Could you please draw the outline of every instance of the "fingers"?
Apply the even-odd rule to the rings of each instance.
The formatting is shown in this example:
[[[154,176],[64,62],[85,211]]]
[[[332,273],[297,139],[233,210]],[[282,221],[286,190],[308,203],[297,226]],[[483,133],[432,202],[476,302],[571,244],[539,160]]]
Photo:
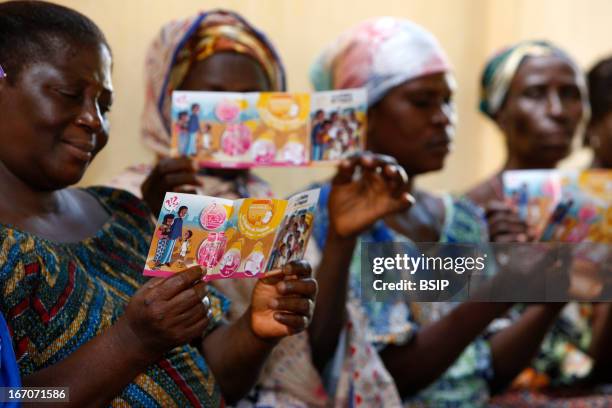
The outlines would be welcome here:
[[[359,162],[360,158],[357,156],[352,156],[343,160],[342,160],[338,166],[336,175],[332,179],[332,185],[345,184],[351,182],[354,174]]]
[[[393,157],[385,155],[371,153],[373,152],[365,151],[353,154],[340,162],[336,175],[332,180],[332,184],[342,184],[350,182],[353,178],[353,176],[358,168],[367,173],[381,173],[386,165],[397,166],[397,162]],[[406,173],[404,172],[398,174],[400,177]]]
[[[274,310],[279,311],[291,313],[303,316],[310,318],[314,309],[314,300],[307,298],[279,298],[270,300],[269,307]]]
[[[165,158],[160,160],[156,166],[154,171],[156,171],[161,175],[169,174],[174,173],[195,173],[197,170],[197,165],[190,159],[186,157],[182,157],[178,158]]]
[[[529,233],[527,225],[519,216],[519,215],[504,202],[494,201],[488,205],[486,211],[487,221],[489,225],[489,231],[492,241],[501,243],[514,242],[527,242],[529,239]]]
[[[317,290],[317,284],[315,280],[311,278],[306,279],[296,280],[286,280],[281,282],[277,284],[277,290],[283,297],[288,296],[293,296],[306,297],[313,300],[316,296]]]
[[[198,265],[189,268],[182,272],[176,274],[171,277],[166,279],[160,284],[153,289],[161,300],[167,300],[171,299],[181,292],[182,292],[190,288],[203,279],[204,275],[202,267]]]
[[[294,279],[298,279],[312,276],[312,269],[309,263],[304,260],[295,260],[297,261],[292,261],[281,268],[267,272],[262,278],[265,283],[273,285],[288,278]]]
[[[305,316],[282,312],[275,312],[273,316],[276,321],[288,327],[290,334],[296,333],[304,330],[308,327],[309,319]]]
[[[197,178],[195,173],[171,173],[169,174],[165,174],[162,178],[161,183],[167,187],[167,189],[174,191],[174,190],[183,186],[198,186],[201,184]]]
[[[303,260],[296,260],[298,261],[293,261],[283,266],[282,271],[285,276],[295,276],[298,278],[308,278],[312,276],[312,270],[311,266],[307,261]]]
[[[204,298],[208,299],[206,307],[210,305],[210,300],[207,296],[207,286],[205,282],[199,280],[199,282],[183,291],[168,301],[169,308],[177,313],[181,313],[195,307],[202,306]]]

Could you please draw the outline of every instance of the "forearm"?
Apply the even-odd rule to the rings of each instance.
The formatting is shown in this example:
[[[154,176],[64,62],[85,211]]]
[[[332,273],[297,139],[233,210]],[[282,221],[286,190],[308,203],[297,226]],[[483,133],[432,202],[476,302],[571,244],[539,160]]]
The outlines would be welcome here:
[[[459,305],[444,317],[433,323],[422,327],[411,343],[400,346],[387,346],[381,353],[381,357],[394,380],[402,396],[411,395],[427,386],[445,372],[466,348],[488,325],[494,318],[506,312],[511,305],[510,303],[481,303],[467,302]]]
[[[338,339],[346,318],[346,302],[348,290],[349,269],[356,243],[356,238],[345,239],[335,236],[333,232],[330,232],[316,276],[319,287],[313,318],[308,330],[314,365],[321,372],[336,350]]]
[[[125,323],[120,319],[117,323],[78,349],[65,359],[51,366],[27,376],[22,380],[25,387],[69,387],[69,403],[60,405],[80,407],[91,406],[107,406],[115,396],[138,375],[146,369],[154,360],[141,354],[127,345],[135,343],[131,339],[126,337]]]
[[[612,378],[612,350],[609,346],[612,335],[612,303],[600,303],[593,305],[594,312],[592,328],[593,336],[591,344],[589,348],[589,355],[595,360],[594,371],[596,380],[600,379],[609,382]]]
[[[213,373],[227,402],[231,404],[239,400],[246,395],[256,382],[262,367],[276,343],[275,341],[264,341],[255,335],[250,326],[250,309],[248,309],[242,317],[233,323],[221,326],[204,338],[202,344],[202,351],[206,361]]]
[[[495,376],[491,385],[492,389],[496,391],[504,387],[516,377],[531,361],[539,350],[542,340],[559,314],[565,303],[550,303],[529,306],[517,322],[496,334],[491,339],[491,349]]]

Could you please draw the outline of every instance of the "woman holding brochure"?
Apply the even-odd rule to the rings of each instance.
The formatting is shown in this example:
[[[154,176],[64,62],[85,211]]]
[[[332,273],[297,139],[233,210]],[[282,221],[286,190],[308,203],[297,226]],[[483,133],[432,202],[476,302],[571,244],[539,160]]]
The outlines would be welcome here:
[[[323,252],[318,272],[320,287],[319,301],[309,333],[314,362],[324,377],[327,390],[343,391],[347,399],[359,398],[366,401],[398,401],[429,406],[477,406],[486,404],[491,393],[503,388],[530,361],[558,310],[549,310],[508,328],[495,337],[487,338],[481,335],[492,320],[506,313],[511,303],[417,303],[400,300],[375,304],[362,300],[359,295],[360,242],[403,242],[480,243],[489,241],[483,214],[470,201],[447,196],[440,198],[414,187],[414,176],[442,169],[451,144],[455,115],[452,99],[455,85],[447,57],[432,34],[409,21],[388,17],[366,20],[342,35],[323,52],[313,67],[311,79],[316,90],[349,88],[365,86],[368,91],[368,144],[372,151],[394,157],[406,170],[410,178],[408,189],[416,201],[408,211],[391,211],[385,207],[377,209],[367,203],[380,202],[383,192],[360,191],[353,175],[356,163],[345,162],[333,183],[323,188],[320,212],[315,227],[316,240]],[[390,378],[395,387],[395,399],[380,392]],[[362,379],[370,377],[374,371],[380,380],[376,387],[368,387]]]
[[[150,211],[144,202],[125,191],[105,187],[71,188],[80,180],[92,160],[108,141],[108,113],[113,100],[111,51],[102,32],[92,21],[74,10],[44,2],[18,1],[0,4],[0,56],[7,75],[0,79],[0,109],[5,115],[0,123],[0,139],[5,147],[0,152],[0,194],[7,199],[0,202],[0,310],[9,325],[24,387],[69,387],[70,406],[220,406],[238,400],[252,387],[264,362],[280,339],[306,329],[310,318],[317,286],[306,263],[293,263],[255,284],[246,313],[227,325],[222,319],[229,302],[202,281],[202,270],[196,266],[169,278],[146,279],[141,272],[154,229]]]

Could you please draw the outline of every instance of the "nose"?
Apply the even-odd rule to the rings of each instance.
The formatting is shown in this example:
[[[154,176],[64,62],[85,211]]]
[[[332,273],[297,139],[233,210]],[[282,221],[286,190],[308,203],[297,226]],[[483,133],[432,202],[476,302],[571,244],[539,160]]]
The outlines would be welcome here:
[[[437,126],[445,127],[451,125],[454,121],[454,116],[455,114],[454,109],[451,103],[444,102],[444,103],[439,104],[434,113],[432,117],[432,122]]]
[[[555,118],[559,118],[563,116],[565,111],[564,108],[561,96],[558,90],[551,90],[548,95],[547,102],[547,111],[548,115]]]
[[[91,133],[98,133],[102,130],[103,126],[103,118],[97,103],[93,100],[85,100],[82,108],[76,120],[76,124],[81,127],[85,128]]]

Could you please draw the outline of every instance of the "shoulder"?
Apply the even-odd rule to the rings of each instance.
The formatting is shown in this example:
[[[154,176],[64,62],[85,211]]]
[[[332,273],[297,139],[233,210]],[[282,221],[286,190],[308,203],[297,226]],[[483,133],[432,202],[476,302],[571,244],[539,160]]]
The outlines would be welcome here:
[[[127,191],[115,188],[103,186],[93,186],[83,190],[94,196],[109,213],[119,221],[123,222],[141,232],[148,233],[153,231],[153,216],[150,210],[144,201]]]
[[[488,241],[487,231],[487,227],[483,210],[466,196],[454,196],[446,195],[445,202],[447,216],[443,233],[443,240],[450,242],[477,243]]]

